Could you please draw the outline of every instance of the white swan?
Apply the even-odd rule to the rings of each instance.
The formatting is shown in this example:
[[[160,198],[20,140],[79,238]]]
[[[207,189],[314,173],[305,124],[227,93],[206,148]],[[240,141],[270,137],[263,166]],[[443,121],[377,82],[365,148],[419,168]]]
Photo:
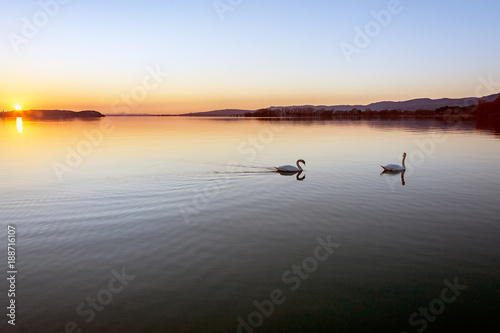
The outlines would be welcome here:
[[[401,166],[396,164],[389,164],[385,166],[381,166],[384,170],[385,171],[401,171],[406,170],[405,163],[406,153],[403,154],[402,164]]]
[[[296,163],[297,167],[291,165],[287,165],[276,167],[274,168],[278,171],[283,172],[298,172],[303,170],[299,163],[303,163],[305,167],[306,164],[304,160],[303,159],[299,159]]]

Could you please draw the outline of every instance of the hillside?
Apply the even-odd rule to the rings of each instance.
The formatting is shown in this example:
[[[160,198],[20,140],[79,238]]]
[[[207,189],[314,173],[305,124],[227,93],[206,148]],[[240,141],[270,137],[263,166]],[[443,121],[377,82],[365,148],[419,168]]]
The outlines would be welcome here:
[[[486,102],[480,102],[477,108],[477,117],[480,118],[499,118],[500,116],[500,97],[499,97],[493,101],[489,102],[485,101]]]
[[[385,101],[373,103],[366,105],[338,105],[328,106],[322,105],[316,106],[312,105],[292,106],[272,106],[264,109],[256,110],[226,109],[192,113],[182,114],[182,116],[217,117],[248,116],[257,115],[263,111],[261,110],[266,110],[271,117],[274,112],[285,110],[290,113],[308,111],[306,112],[323,113],[326,111],[329,113],[341,111],[345,112],[360,111],[373,111],[378,112],[392,110],[396,110],[412,112],[424,110],[436,110],[442,108],[467,108],[473,106],[478,105],[479,101],[491,102],[500,97],[500,93],[479,98],[475,97],[453,99],[447,98],[435,99],[423,98],[404,101]]]
[[[306,105],[302,106],[268,107],[269,110],[286,108],[291,109],[312,108],[316,110],[324,109],[322,110],[349,111],[355,109],[362,111],[371,110],[371,111],[392,110],[404,110],[408,111],[425,110],[434,110],[445,106],[453,107],[457,106],[460,107],[469,106],[478,104],[480,100],[490,102],[500,97],[500,93],[477,98],[478,97],[473,97],[454,99],[445,98],[437,99],[422,98],[405,101],[385,101],[373,103],[366,105],[344,105],[322,106],[318,106]]]
[[[482,102],[478,105],[477,109],[477,113],[476,124],[477,129],[482,130],[490,131],[499,136],[500,136],[500,97],[495,100],[491,102]]]

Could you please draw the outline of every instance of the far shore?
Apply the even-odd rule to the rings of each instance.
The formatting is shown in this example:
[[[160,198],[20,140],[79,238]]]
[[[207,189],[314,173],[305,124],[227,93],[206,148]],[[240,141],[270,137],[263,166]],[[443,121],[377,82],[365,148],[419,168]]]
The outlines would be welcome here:
[[[463,120],[495,119],[500,118],[500,94],[494,94],[482,98],[448,99],[433,100],[429,99],[421,99],[399,102],[379,102],[364,106],[351,107],[347,106],[303,106],[271,107],[255,110],[228,109],[180,114],[149,114],[131,113],[109,114],[105,115],[95,110],[72,111],[68,110],[32,110],[0,112],[0,118],[22,117],[35,120],[80,119],[94,119],[107,116],[118,117],[146,117],[230,117],[288,119],[312,119],[323,120],[347,118],[352,119],[400,119],[429,118],[440,119],[459,118]]]
[[[22,111],[14,111],[0,112],[0,117],[5,118],[23,117],[24,118],[38,120],[47,120],[70,119],[91,119],[104,117],[106,116],[94,110],[75,111],[67,110],[26,110]]]

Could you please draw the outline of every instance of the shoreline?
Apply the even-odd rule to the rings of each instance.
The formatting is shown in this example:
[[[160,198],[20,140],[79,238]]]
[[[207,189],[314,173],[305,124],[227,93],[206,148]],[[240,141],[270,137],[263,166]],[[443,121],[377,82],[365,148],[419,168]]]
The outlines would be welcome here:
[[[22,117],[27,119],[40,120],[46,120],[69,119],[93,119],[105,117],[106,116],[97,111],[93,110],[74,111],[68,110],[25,110],[23,111],[6,111],[0,112],[0,118],[13,118]]]

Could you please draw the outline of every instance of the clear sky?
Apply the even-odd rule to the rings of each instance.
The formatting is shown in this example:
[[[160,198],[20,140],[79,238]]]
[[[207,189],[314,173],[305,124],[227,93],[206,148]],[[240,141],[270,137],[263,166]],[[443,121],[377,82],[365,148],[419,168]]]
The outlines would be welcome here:
[[[499,1],[405,0],[340,1],[336,0],[165,0],[159,1],[69,0],[1,1],[0,7],[0,109],[12,110],[17,103],[25,108],[95,109],[104,113],[179,113],[227,108],[255,109],[275,105],[304,105],[364,104],[384,100],[402,100],[424,97],[434,98],[476,96],[478,91],[485,95],[500,91],[500,42]],[[491,77],[490,84],[478,90],[482,78]]]

